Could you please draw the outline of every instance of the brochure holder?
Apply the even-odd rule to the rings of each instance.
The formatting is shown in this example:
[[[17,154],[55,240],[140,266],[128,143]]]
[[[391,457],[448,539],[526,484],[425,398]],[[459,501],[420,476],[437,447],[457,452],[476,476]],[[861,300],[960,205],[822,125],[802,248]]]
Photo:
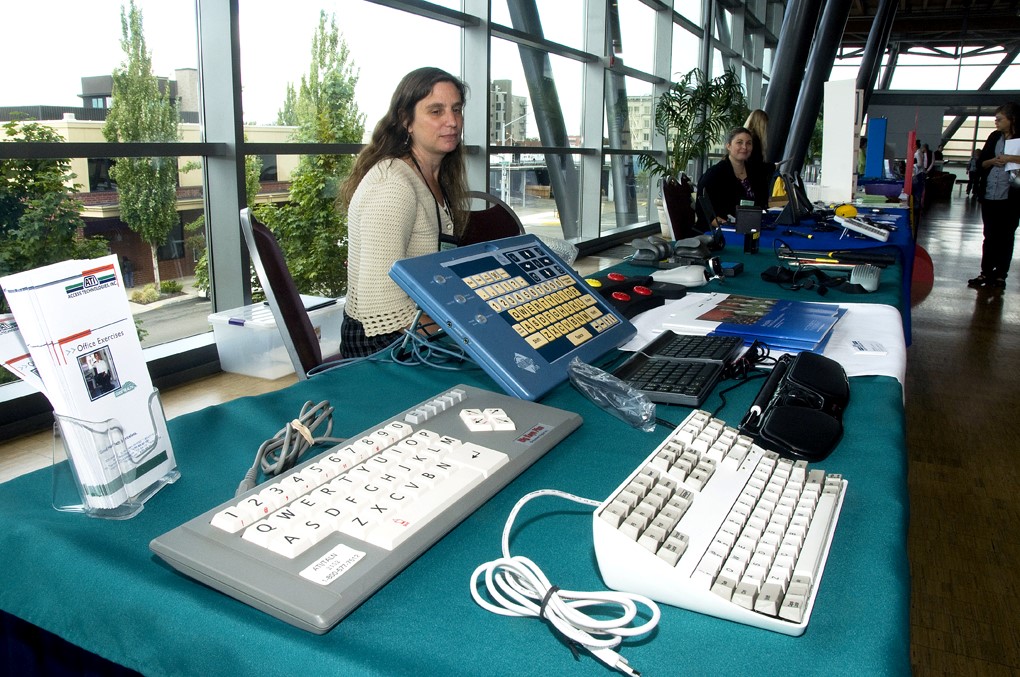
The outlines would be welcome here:
[[[53,508],[63,512],[81,512],[93,517],[111,519],[128,519],[142,510],[145,502],[163,487],[176,481],[180,476],[173,458],[165,416],[158,390],[154,388],[148,402],[153,434],[151,443],[135,449],[125,441],[123,427],[117,420],[91,421],[55,414],[53,452]],[[92,456],[104,469],[106,475],[115,479],[101,486],[84,482],[72,459]],[[167,472],[141,488],[137,489],[137,481],[153,468],[167,462],[167,455],[171,461]],[[68,444],[77,444],[83,446],[76,454],[72,454]],[[66,461],[61,458],[61,451],[66,457]]]

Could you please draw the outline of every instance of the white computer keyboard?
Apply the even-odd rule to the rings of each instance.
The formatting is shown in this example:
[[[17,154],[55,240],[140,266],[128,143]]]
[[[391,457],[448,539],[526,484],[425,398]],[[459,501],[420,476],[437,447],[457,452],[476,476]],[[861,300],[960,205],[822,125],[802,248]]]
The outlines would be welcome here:
[[[835,216],[833,219],[845,228],[882,242],[887,242],[890,236],[890,231],[860,218]]]
[[[790,635],[801,635],[808,625],[847,486],[843,477],[810,467],[805,461],[790,461],[753,444],[752,440],[704,411],[696,410],[667,437],[593,513],[594,546],[601,574],[610,588],[644,595],[659,602]]]
[[[294,625],[316,633],[326,632],[478,507],[580,425],[581,417],[574,413],[464,385],[460,385],[429,398],[235,498],[230,499],[151,541],[150,548],[176,569],[212,587]]]

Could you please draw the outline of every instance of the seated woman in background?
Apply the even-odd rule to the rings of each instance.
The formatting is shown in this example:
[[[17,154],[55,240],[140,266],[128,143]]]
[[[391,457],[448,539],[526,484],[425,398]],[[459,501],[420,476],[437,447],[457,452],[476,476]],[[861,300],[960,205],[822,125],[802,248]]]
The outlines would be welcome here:
[[[736,216],[737,208],[745,204],[766,209],[769,195],[768,186],[768,179],[762,172],[754,172],[748,162],[753,148],[752,134],[746,127],[736,127],[728,133],[725,144],[726,156],[718,163],[707,170],[699,181],[697,194],[700,202],[704,195],[710,203],[715,216],[709,224],[703,209],[698,208],[698,223],[701,228],[706,230],[726,222],[729,216]]]
[[[460,233],[466,220],[466,182],[461,139],[466,88],[462,82],[442,69],[428,67],[409,72],[398,84],[386,114],[375,127],[370,143],[359,154],[350,177],[342,184],[340,203],[348,208],[348,291],[341,331],[341,354],[345,357],[358,357],[371,354],[392,344],[410,326],[417,311],[416,303],[387,275],[396,260],[433,253],[439,250],[440,236]]]

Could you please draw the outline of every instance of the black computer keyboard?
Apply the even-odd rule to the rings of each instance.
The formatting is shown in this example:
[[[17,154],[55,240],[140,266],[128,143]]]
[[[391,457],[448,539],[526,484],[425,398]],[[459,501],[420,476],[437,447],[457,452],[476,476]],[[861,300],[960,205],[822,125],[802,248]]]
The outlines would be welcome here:
[[[743,347],[743,339],[736,336],[706,336],[677,334],[667,330],[636,353],[611,373],[646,395],[652,402],[697,407],[701,406],[723,376],[725,367],[741,354]]]

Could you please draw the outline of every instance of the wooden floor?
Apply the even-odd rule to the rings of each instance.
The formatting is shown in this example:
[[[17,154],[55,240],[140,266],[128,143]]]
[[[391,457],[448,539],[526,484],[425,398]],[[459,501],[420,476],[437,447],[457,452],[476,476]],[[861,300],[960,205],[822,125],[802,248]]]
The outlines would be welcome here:
[[[1018,475],[1015,458],[1020,447],[1020,390],[1016,385],[1020,362],[1020,263],[1004,292],[975,291],[966,287],[966,280],[978,273],[981,241],[980,208],[959,195],[950,202],[931,205],[917,237],[934,261],[935,279],[931,292],[913,308],[913,338],[908,357],[906,411],[909,453],[910,516],[909,548],[912,574],[911,649],[915,675],[1020,675],[1020,503],[1017,499]],[[161,393],[168,418],[231,399],[290,385],[294,376],[269,381],[225,373]],[[0,482],[51,463],[51,434],[42,433],[0,444]],[[585,259],[578,266],[584,273],[614,262],[607,259]],[[868,595],[866,575],[862,572],[861,595]],[[882,601],[875,599],[876,611],[881,613]]]
[[[1020,675],[1020,503],[1018,497],[1017,453],[1020,448],[1020,389],[1017,382],[1020,363],[1020,264],[1015,263],[1005,291],[977,291],[966,287],[966,280],[978,275],[982,236],[979,205],[956,195],[951,203],[934,204],[922,220],[917,242],[931,254],[936,278],[931,293],[912,310],[913,340],[908,355],[906,406],[909,448],[910,520],[909,547],[912,576],[912,659],[916,675]]]

